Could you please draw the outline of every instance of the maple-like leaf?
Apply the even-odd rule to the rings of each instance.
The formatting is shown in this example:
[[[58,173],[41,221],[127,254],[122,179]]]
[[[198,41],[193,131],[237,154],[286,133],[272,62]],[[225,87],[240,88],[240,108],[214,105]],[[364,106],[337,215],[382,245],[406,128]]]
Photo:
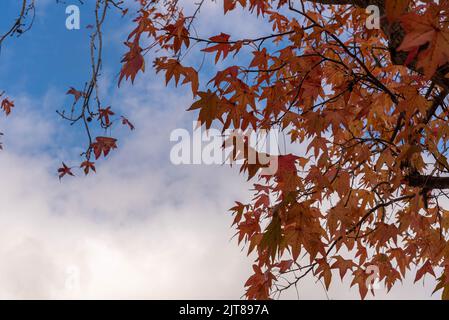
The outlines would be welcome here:
[[[107,107],[98,109],[98,114],[99,112],[98,118],[102,121],[103,121],[106,126],[109,126],[111,122],[110,121],[110,116],[114,115],[115,113],[112,111],[110,106]]]
[[[94,172],[96,172],[95,164],[94,163],[87,160],[83,162],[82,162],[80,166],[80,168],[82,168],[86,176],[91,170]]]
[[[142,55],[142,49],[137,43],[133,42],[127,42],[126,45],[131,49],[125,55],[122,60],[123,65],[120,74],[118,83],[120,84],[123,78],[128,79],[130,78],[132,83],[133,83],[139,71],[145,72],[145,61]]]
[[[397,50],[407,51],[415,53],[418,53],[417,49],[428,43],[428,47],[418,54],[418,67],[422,67],[425,75],[429,78],[436,72],[437,68],[449,62],[449,29],[447,24],[441,24],[439,20],[439,15],[428,13],[424,15],[419,15],[415,13],[410,13],[401,17],[401,21],[407,32],[402,43]]]
[[[247,0],[224,0],[224,11],[225,15],[228,11],[234,10],[236,6],[236,3],[241,3],[239,4],[243,7],[247,6],[246,5]]]
[[[123,116],[121,116],[122,122],[122,124],[127,126],[131,129],[129,130],[134,130],[135,128],[135,127],[128,119]]]
[[[358,285],[360,295],[363,300],[366,296],[368,292],[367,281],[368,275],[364,269],[357,269],[353,272],[354,277],[351,283],[351,287],[357,285]]]
[[[205,123],[206,129],[210,128],[213,121],[215,119],[219,116],[221,100],[214,92],[209,90],[206,92],[198,92],[200,99],[192,104],[188,111],[200,109],[198,120],[201,124]]]
[[[117,143],[117,139],[109,137],[106,137],[100,136],[95,138],[96,141],[91,145],[92,149],[94,153],[95,159],[98,159],[101,155],[102,154],[103,154],[105,158],[109,153],[112,150],[117,148],[116,141]]]
[[[173,40],[172,50],[177,54],[181,49],[183,45],[187,48],[190,46],[189,32],[185,25],[186,19],[181,16],[174,23],[168,24],[164,29],[167,33],[167,41]]]
[[[198,73],[194,68],[190,67],[184,67],[178,60],[174,59],[163,60],[157,58],[154,64],[156,68],[156,72],[158,73],[163,70],[165,71],[165,79],[167,85],[173,78],[176,86],[177,86],[182,75],[184,78],[182,85],[190,82],[193,95],[197,95],[199,83],[198,77]]]
[[[62,166],[62,167],[58,169],[59,179],[60,179],[66,175],[74,176],[74,174],[72,172],[70,167],[68,167],[63,161]]]
[[[228,55],[231,49],[231,44],[229,43],[230,35],[223,33],[220,34],[209,38],[209,40],[213,43],[215,43],[215,45],[202,49],[202,51],[207,52],[214,52],[216,51],[215,63],[217,63],[220,58],[221,54],[222,55],[222,59],[225,59]]]
[[[14,106],[14,102],[10,101],[8,98],[4,98],[1,103],[1,107],[4,111],[7,117],[10,113],[11,113],[11,111]]]
[[[270,223],[267,227],[260,242],[259,247],[263,250],[267,250],[270,256],[274,259],[277,253],[282,240],[282,232],[280,219],[277,213],[272,219]]]
[[[337,256],[333,258],[337,259],[336,260],[331,266],[332,269],[338,269],[339,271],[340,276],[342,280],[348,271],[352,271],[354,267],[358,266],[351,260],[347,260],[341,257],[342,256]]]
[[[73,95],[75,100],[75,103],[78,102],[78,101],[80,98],[85,96],[84,92],[79,91],[72,87],[70,87],[70,89],[65,93],[68,95]]]
[[[390,22],[393,22],[397,20],[405,13],[407,8],[409,7],[410,3],[411,0],[389,0],[385,2],[387,18],[388,18]]]
[[[293,260],[283,260],[276,264],[276,265],[279,269],[280,274],[281,273],[284,273],[290,270],[290,269],[294,262]]]
[[[446,274],[443,273],[438,279],[437,278],[438,283],[435,288],[432,294],[442,289],[443,289],[441,297],[442,300],[449,300],[449,282],[447,281]]]
[[[315,272],[319,279],[324,279],[324,283],[326,290],[328,290],[330,286],[332,278],[332,275],[331,268],[327,262],[323,259],[318,259],[317,262],[318,263],[318,267]]]
[[[292,154],[288,154],[286,155],[279,155],[278,158],[278,172],[284,174],[291,174],[298,171],[296,165],[297,161],[304,159],[300,157]]]
[[[272,283],[275,279],[274,275],[268,270],[263,272],[258,265],[253,265],[253,269],[254,273],[245,283],[245,287],[247,287],[247,295],[249,299],[254,299],[265,300],[269,298],[269,294]]]
[[[435,274],[431,264],[429,260],[424,263],[424,265],[417,271],[416,276],[414,282],[416,282],[420,280],[424,275],[428,273],[434,276],[435,278]]]

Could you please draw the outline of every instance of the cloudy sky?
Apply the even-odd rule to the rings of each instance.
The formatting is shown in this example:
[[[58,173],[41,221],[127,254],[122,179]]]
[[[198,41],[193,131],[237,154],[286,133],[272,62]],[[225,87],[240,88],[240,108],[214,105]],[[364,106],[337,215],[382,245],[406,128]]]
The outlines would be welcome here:
[[[105,29],[105,58],[101,90],[109,105],[132,120],[137,129],[133,132],[117,127],[112,134],[119,139],[119,149],[98,166],[96,175],[58,180],[56,170],[62,161],[79,164],[81,129],[70,126],[58,117],[54,111],[71,102],[65,93],[70,86],[81,87],[89,76],[88,29],[68,31],[65,27],[65,9],[68,4],[77,4],[75,0],[56,5],[54,0],[37,0],[37,15],[33,29],[18,39],[8,39],[0,52],[0,88],[15,100],[16,107],[9,118],[0,117],[0,129],[5,150],[0,153],[0,298],[125,298],[146,298],[239,299],[244,293],[243,285],[250,273],[251,260],[232,238],[235,231],[231,228],[232,217],[227,211],[235,200],[247,200],[249,186],[235,168],[224,166],[191,165],[175,166],[170,161],[170,133],[179,127],[191,131],[195,114],[184,112],[192,98],[187,90],[167,87],[151,68],[132,86],[127,84],[117,89],[119,62],[124,50],[122,43],[131,27],[130,20],[111,14]],[[239,11],[228,19],[221,19],[222,3],[210,1],[201,14],[198,29],[207,31],[206,37],[222,31],[249,37],[261,34],[267,27]],[[298,289],[301,299],[345,299],[358,298],[358,290],[336,279],[327,295],[314,278],[306,279]],[[382,287],[376,293],[378,298],[431,298],[432,285],[414,284],[407,278],[403,286],[396,285],[387,297]],[[0,33],[7,29],[17,10],[17,0],[7,0],[0,3]],[[81,6],[81,23],[84,27],[90,23],[90,4]],[[289,292],[284,298],[296,298],[296,292]]]

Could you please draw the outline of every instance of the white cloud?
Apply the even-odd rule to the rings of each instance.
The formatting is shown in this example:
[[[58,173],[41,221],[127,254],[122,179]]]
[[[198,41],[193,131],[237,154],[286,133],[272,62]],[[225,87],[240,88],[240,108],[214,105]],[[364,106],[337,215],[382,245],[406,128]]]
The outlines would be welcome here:
[[[168,160],[170,112],[151,117],[144,110],[135,135],[106,163],[98,168],[98,175],[86,178],[64,179],[61,184],[54,173],[55,162],[45,156],[30,156],[10,147],[0,155],[1,195],[0,226],[0,298],[56,298],[60,297],[107,298],[201,298],[236,298],[243,293],[242,286],[250,269],[245,257],[231,240],[233,231],[230,227],[233,218],[225,211],[232,205],[232,201],[242,196],[246,189],[233,169],[222,167],[174,167]],[[72,276],[72,265],[79,270],[80,287],[78,291],[68,290],[64,285]],[[22,126],[24,118],[16,121],[11,118],[12,126]],[[34,115],[29,115],[29,121],[33,122]],[[167,124],[166,128],[160,128],[160,124]]]

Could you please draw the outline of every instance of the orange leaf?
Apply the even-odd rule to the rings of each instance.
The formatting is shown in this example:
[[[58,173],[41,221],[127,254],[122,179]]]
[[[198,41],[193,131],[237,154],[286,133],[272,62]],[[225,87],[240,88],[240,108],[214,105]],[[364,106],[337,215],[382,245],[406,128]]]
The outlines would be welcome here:
[[[65,163],[62,163],[62,167],[58,169],[59,176],[59,180],[60,179],[66,175],[74,176],[75,175],[71,172],[71,168],[67,167]]]
[[[88,174],[90,170],[96,172],[96,170],[95,166],[93,162],[90,162],[86,160],[80,166],[81,169],[82,167],[85,174],[86,175]]]
[[[387,0],[385,4],[387,17],[390,22],[396,21],[406,10],[410,4],[410,0]]]
[[[11,112],[12,108],[14,107],[14,103],[7,98],[4,98],[1,103],[1,108],[6,112],[4,113],[8,116]]]
[[[434,276],[435,278],[435,274],[434,272],[431,264],[429,260],[428,259],[421,268],[417,271],[416,276],[414,281],[415,283],[421,279],[424,275],[428,273]]]
[[[425,15],[420,15],[413,13],[402,16],[401,19],[402,23],[407,32],[402,43],[397,50],[402,51],[416,51],[416,48],[424,45],[428,43],[428,47],[418,54],[418,67],[423,68],[425,77],[431,78],[439,66],[440,67],[449,61],[449,30],[446,24],[444,25],[440,25],[438,15],[432,15],[428,13]]]

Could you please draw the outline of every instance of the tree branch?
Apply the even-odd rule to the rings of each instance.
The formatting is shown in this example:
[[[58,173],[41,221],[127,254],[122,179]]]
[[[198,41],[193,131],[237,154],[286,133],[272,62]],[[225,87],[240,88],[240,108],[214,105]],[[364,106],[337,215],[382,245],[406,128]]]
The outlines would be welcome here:
[[[429,189],[449,189],[449,177],[439,177],[427,175],[413,175],[406,177],[409,186],[414,187],[419,187]]]

